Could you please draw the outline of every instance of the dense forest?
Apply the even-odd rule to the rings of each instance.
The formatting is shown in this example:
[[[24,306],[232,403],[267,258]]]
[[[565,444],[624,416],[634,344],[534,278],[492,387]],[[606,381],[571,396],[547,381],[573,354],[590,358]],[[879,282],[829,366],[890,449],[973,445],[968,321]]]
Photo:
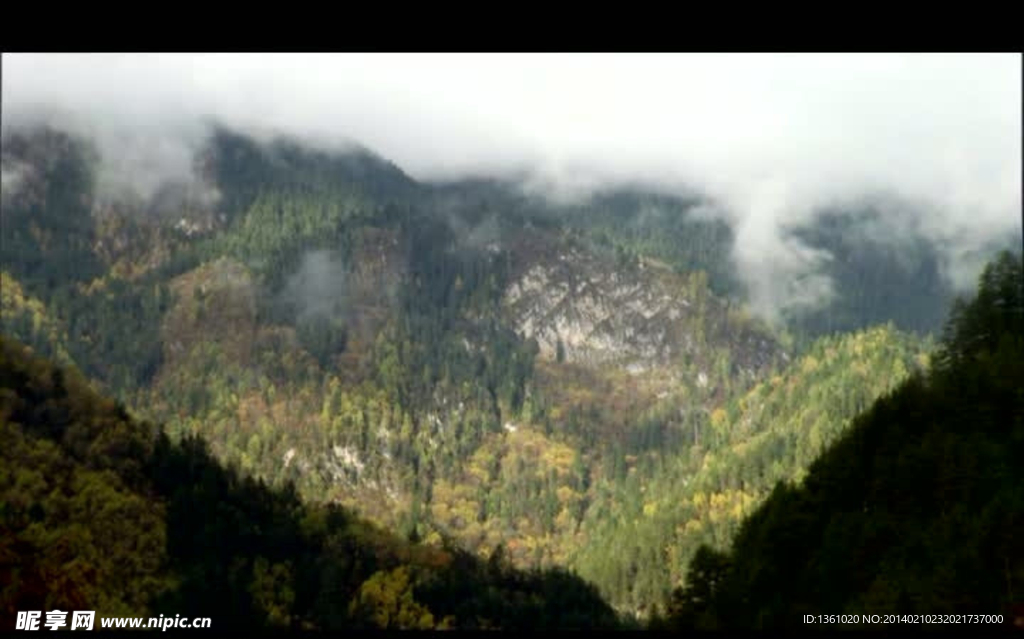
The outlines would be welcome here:
[[[574,563],[583,576],[602,586],[606,595],[616,602],[625,599],[637,608],[664,600],[674,585],[684,581],[690,559],[701,545],[725,550],[746,517],[766,499],[779,481],[801,481],[813,461],[848,428],[854,417],[926,364],[920,342],[888,326],[816,341],[805,355],[784,371],[714,410],[703,420],[694,420],[692,429],[682,434],[688,444],[675,456],[649,455],[637,470],[616,481],[602,482],[597,492],[600,498],[586,517],[587,534],[574,552]]]
[[[618,620],[592,587],[563,570],[519,572],[498,551],[484,562],[449,544],[429,546],[410,543],[385,532],[338,506],[303,503],[289,486],[277,491],[214,460],[200,437],[172,441],[162,429],[132,420],[118,402],[97,396],[75,370],[61,368],[29,355],[27,347],[5,337],[0,342],[0,427],[2,431],[2,509],[0,513],[0,572],[4,586],[0,599],[5,628],[19,610],[92,609],[103,615],[168,615],[209,616],[219,628],[503,628],[507,629],[616,627]]]
[[[1024,457],[1024,272],[1020,256],[1005,253],[984,270],[975,299],[956,305],[930,370],[916,373],[857,416],[851,427],[820,455],[800,482],[780,481],[764,504],[745,519],[728,551],[702,546],[689,566],[686,585],[673,593],[666,624],[681,628],[775,628],[804,626],[804,614],[1001,614],[1007,624],[1019,617],[1024,574],[1024,472],[1019,461]]]
[[[934,339],[954,297],[936,248],[914,232],[888,236],[876,210],[830,210],[790,232],[808,246],[834,255],[827,267],[838,294],[822,306],[771,324],[753,315],[731,256],[735,238],[729,223],[706,214],[707,199],[618,188],[567,204],[525,194],[512,183],[490,179],[422,185],[367,150],[315,151],[287,139],[263,142],[220,126],[196,158],[197,183],[182,197],[146,201],[113,195],[97,187],[97,154],[88,141],[51,128],[5,133],[4,162],[27,168],[17,190],[4,190],[0,328],[12,373],[5,380],[5,450],[25,473],[4,476],[6,495],[28,490],[6,521],[19,540],[6,566],[27,585],[3,591],[12,599],[51,591],[54,565],[22,566],[33,549],[65,538],[100,563],[65,585],[105,610],[192,610],[212,601],[258,623],[322,628],[359,626],[605,626],[636,618],[677,625],[722,625],[731,612],[693,611],[693,589],[709,568],[764,552],[753,522],[803,516],[820,497],[797,497],[866,419],[914,384],[959,369],[966,337]],[[138,541],[156,554],[103,586],[131,551],[89,546],[104,518],[86,521],[91,505],[68,511],[80,488],[101,478],[138,525]],[[1013,273],[1005,257],[988,271],[975,305],[956,305],[954,322],[994,322],[982,308]],[[777,626],[790,609],[758,601],[742,614]],[[731,593],[766,583],[759,569],[729,577]],[[853,610],[871,585],[857,582],[835,600]],[[93,462],[89,448],[109,435],[113,458]],[[49,427],[32,406],[53,401],[61,418]],[[990,468],[999,443],[979,441],[978,458]],[[50,467],[65,501],[47,506],[52,491]],[[800,533],[803,552],[813,552],[814,527]],[[28,362],[20,343],[54,364]],[[800,586],[819,594],[824,571]],[[1006,398],[964,396],[963,402],[996,402]],[[236,560],[212,568],[217,552]],[[932,443],[943,451],[956,443],[940,437]],[[853,531],[833,542],[859,544]],[[208,535],[210,548],[186,540]],[[217,192],[215,205],[195,192]],[[184,512],[212,514],[186,522]],[[70,562],[77,549],[52,559]]]

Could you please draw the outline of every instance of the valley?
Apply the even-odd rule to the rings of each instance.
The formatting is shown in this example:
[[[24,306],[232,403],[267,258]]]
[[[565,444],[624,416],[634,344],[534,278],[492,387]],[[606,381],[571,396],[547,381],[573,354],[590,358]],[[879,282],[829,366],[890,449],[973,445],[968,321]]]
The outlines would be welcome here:
[[[170,447],[205,441],[211,468],[309,506],[302,552],[331,554],[328,528],[311,521],[340,506],[389,548],[344,591],[354,600],[350,618],[372,625],[375,592],[412,587],[401,562],[438,567],[463,560],[469,573],[490,565],[513,584],[515,571],[564,571],[593,591],[576,612],[601,609],[599,625],[653,622],[680,611],[697,550],[755,552],[749,518],[779,502],[778,485],[805,486],[862,415],[932,369],[940,332],[956,291],[943,276],[936,252],[919,236],[877,242],[877,233],[852,233],[876,218],[856,211],[804,228],[803,237],[838,254],[836,298],[813,311],[773,323],[753,312],[730,257],[735,239],[728,224],[697,213],[703,199],[623,188],[567,204],[528,196],[505,182],[422,184],[364,148],[331,155],[285,139],[266,144],[227,128],[216,129],[200,156],[205,189],[218,193],[216,200],[191,195],[140,202],[111,200],[95,190],[95,161],[89,142],[53,128],[8,134],[3,161],[33,177],[4,198],[2,334],[83,378],[75,393],[108,395],[125,413],[118,423],[162,424]],[[278,586],[305,570],[296,564],[260,562],[247,558],[269,589],[261,618],[284,625],[298,624]],[[470,618],[444,603],[439,585],[423,611],[410,604],[399,625],[433,627]],[[149,474],[143,489],[127,480],[123,491],[174,495]],[[306,622],[328,628],[331,614],[305,611]],[[487,622],[510,627],[508,610]],[[117,595],[127,610],[149,605]],[[764,587],[756,572],[735,577]],[[888,596],[877,583],[867,596]]]

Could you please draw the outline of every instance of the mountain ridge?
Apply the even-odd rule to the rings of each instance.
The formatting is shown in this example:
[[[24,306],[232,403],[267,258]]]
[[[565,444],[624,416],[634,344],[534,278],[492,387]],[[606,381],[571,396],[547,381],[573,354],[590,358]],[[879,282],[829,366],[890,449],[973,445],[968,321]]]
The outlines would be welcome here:
[[[175,439],[203,434],[215,456],[276,487],[292,481],[303,496],[346,505],[400,533],[435,544],[454,539],[482,558],[503,550],[519,568],[567,565],[590,578],[617,608],[648,612],[679,581],[697,542],[709,536],[721,545],[774,481],[803,471],[813,429],[816,450],[838,436],[854,413],[907,373],[930,345],[893,328],[872,332],[862,323],[878,309],[858,307],[858,280],[845,281],[853,309],[838,335],[830,325],[806,331],[768,325],[746,310],[730,260],[736,239],[727,223],[701,214],[702,199],[625,190],[562,205],[519,192],[507,182],[484,180],[437,185],[421,184],[374,155],[314,152],[291,142],[262,142],[225,129],[211,140],[200,174],[221,193],[214,208],[203,198],[178,214],[146,215],[147,203],[99,208],[87,153],[53,131],[15,148],[18,161],[37,151],[60,170],[40,171],[32,199],[4,198],[5,280],[23,288],[19,296],[4,296],[4,330],[46,353],[68,353],[86,375],[140,416],[164,424]],[[699,512],[720,522],[688,531],[657,513],[676,497],[689,503],[681,522]],[[671,550],[670,556],[638,552],[633,525],[608,525],[626,513],[659,522],[640,526],[643,537]],[[600,539],[595,547],[630,548],[617,568],[593,553],[572,551],[584,539]],[[785,387],[808,388],[809,379],[831,385],[797,412]],[[772,415],[749,410],[741,402],[755,388],[778,407]],[[757,459],[755,473],[723,470],[719,458]],[[831,352],[866,360],[844,376]],[[821,244],[855,253],[839,233],[823,234]],[[709,482],[703,498],[688,489],[687,480]]]

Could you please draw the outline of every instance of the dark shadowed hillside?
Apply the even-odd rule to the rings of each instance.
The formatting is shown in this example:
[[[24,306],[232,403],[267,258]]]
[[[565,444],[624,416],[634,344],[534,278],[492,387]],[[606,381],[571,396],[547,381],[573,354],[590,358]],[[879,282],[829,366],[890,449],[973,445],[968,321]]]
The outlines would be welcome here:
[[[215,461],[199,437],[173,442],[160,429],[132,420],[117,402],[93,394],[78,374],[33,357],[25,346],[7,338],[0,339],[0,504],[0,611],[9,629],[18,610],[93,609],[100,616],[174,614],[212,617],[212,628],[499,628],[512,629],[613,627],[617,622],[609,607],[587,585],[563,570],[522,572],[511,568],[497,552],[487,563],[452,547],[428,547],[400,540],[339,507],[304,504],[289,487],[274,490]]]
[[[1024,459],[1024,279],[1020,255],[1005,253],[984,270],[975,299],[956,305],[931,371],[915,375],[867,409],[844,434],[813,463],[803,483],[780,482],[766,502],[745,521],[728,553],[702,547],[690,565],[686,587],[677,591],[671,605],[671,625],[693,628],[777,628],[805,626],[804,615],[839,614],[998,614],[1009,624],[1020,610],[1024,588],[1024,474],[1019,460]]]
[[[813,335],[843,332],[890,321],[902,329],[926,333],[939,329],[954,297],[953,285],[944,277],[942,259],[938,247],[914,228],[902,228],[899,211],[880,211],[865,205],[861,210],[828,211],[811,223],[792,229],[792,234],[810,248],[826,252],[829,258],[824,270],[831,279],[833,298],[818,307],[793,314],[792,323]]]

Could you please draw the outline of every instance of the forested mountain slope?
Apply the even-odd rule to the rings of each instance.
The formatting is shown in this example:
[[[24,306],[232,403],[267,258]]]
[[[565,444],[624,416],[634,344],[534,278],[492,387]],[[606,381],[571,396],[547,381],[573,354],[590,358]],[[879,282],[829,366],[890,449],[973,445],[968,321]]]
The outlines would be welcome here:
[[[670,616],[674,625],[692,627],[804,627],[804,615],[837,614],[1002,615],[1005,624],[1019,617],[1024,570],[1024,475],[1020,461],[1024,456],[1024,276],[1020,255],[1003,254],[984,270],[975,299],[956,305],[940,348],[929,371],[915,374],[856,418],[852,426],[812,464],[802,483],[780,482],[766,502],[745,521],[727,553],[703,547],[690,565],[687,587],[676,592]]]
[[[6,627],[12,627],[17,610],[93,609],[101,616],[158,614],[211,617],[213,628],[504,628],[509,629],[614,627],[617,622],[610,609],[587,584],[563,571],[519,572],[496,555],[487,564],[453,547],[423,546],[402,541],[336,506],[303,503],[288,486],[278,491],[220,464],[210,455],[202,439],[189,436],[175,443],[159,428],[132,420],[117,402],[95,395],[78,374],[29,355],[28,347],[0,337],[0,583],[0,614]]]
[[[925,344],[888,326],[831,338],[820,338],[792,365],[690,423],[678,436],[684,443],[675,455],[645,454],[638,465],[615,482],[600,482],[595,491],[597,498],[582,524],[583,534],[571,561],[583,576],[600,585],[611,601],[649,612],[651,603],[663,601],[674,586],[683,582],[690,558],[701,544],[725,550],[746,516],[761,504],[779,481],[801,481],[809,466],[875,398],[893,390],[913,372],[926,366]]]
[[[741,520],[781,478],[799,478],[818,452],[842,433],[853,416],[924,363],[929,341],[895,327],[868,326],[883,316],[871,295],[854,296],[841,324],[771,326],[749,313],[731,257],[735,239],[730,225],[701,211],[705,200],[622,188],[566,204],[527,194],[508,181],[478,180],[423,185],[365,149],[313,150],[289,139],[260,140],[220,126],[197,156],[195,183],[164,188],[147,199],[104,190],[90,142],[50,128],[5,133],[4,166],[18,168],[18,188],[3,190],[2,331],[50,358],[79,369],[94,388],[122,403],[128,413],[165,426],[171,443],[201,437],[215,459],[279,491],[291,481],[304,501],[344,505],[397,534],[441,549],[448,539],[479,558],[500,555],[517,568],[567,566],[589,579],[616,608],[645,614],[684,579],[685,565],[701,542],[725,548]],[[886,283],[875,277],[842,280],[841,295]],[[878,294],[888,303],[917,283],[908,275]],[[857,246],[844,246],[851,259],[836,276],[859,272]],[[908,274],[933,254],[921,247],[908,255]],[[908,316],[909,328],[927,327],[927,318]]]

